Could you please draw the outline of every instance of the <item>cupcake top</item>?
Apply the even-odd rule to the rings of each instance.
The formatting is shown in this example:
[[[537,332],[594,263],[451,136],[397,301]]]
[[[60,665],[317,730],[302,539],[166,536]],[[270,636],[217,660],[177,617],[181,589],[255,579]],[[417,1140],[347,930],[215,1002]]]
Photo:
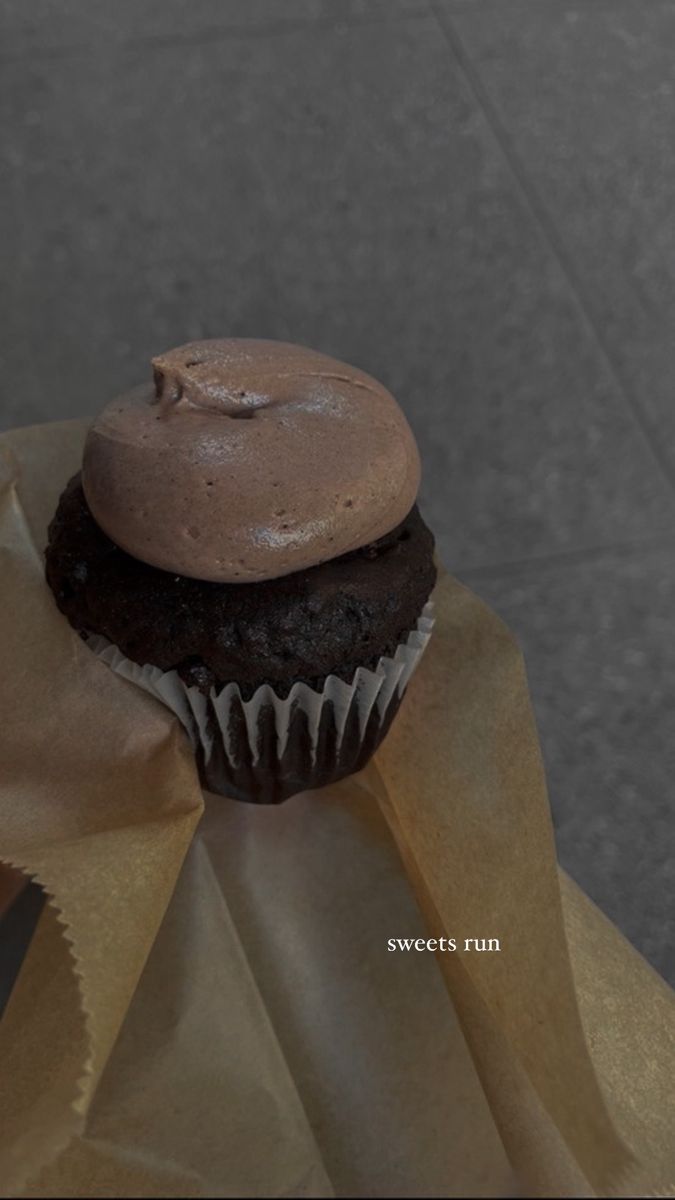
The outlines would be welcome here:
[[[398,526],[414,505],[420,478],[420,461],[411,429],[392,395],[370,375],[322,354],[286,343],[248,339],[224,339],[188,343],[153,360],[154,380],[111,402],[93,423],[85,445],[82,476],[85,498],[98,524],[118,546],[140,560],[178,575],[219,582],[246,583],[281,577],[316,565],[374,542]]]

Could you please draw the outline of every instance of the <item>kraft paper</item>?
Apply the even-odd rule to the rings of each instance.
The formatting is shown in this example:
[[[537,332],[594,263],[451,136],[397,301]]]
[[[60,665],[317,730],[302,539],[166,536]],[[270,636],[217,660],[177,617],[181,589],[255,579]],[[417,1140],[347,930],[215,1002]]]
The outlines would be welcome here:
[[[675,1074],[675,1006],[669,989],[557,867],[545,782],[521,656],[510,632],[478,599],[443,572],[434,595],[436,623],[431,641],[385,743],[362,775],[271,808],[244,805],[200,792],[189,742],[168,709],[97,661],[60,615],[44,582],[41,553],[59,493],[80,462],[84,423],[70,422],[15,431],[0,438],[3,477],[0,504],[1,593],[0,860],[40,883],[50,897],[0,1025],[0,1186],[6,1196],[566,1196],[675,1194],[672,1079]],[[388,939],[456,938],[456,952],[390,951]],[[499,951],[464,950],[464,938],[498,939]]]

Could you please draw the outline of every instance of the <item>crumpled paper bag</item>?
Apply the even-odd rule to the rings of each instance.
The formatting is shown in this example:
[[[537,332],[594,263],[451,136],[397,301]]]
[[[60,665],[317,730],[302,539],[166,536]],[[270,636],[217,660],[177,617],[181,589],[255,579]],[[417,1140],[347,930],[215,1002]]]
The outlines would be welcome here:
[[[384,745],[360,777],[265,809],[201,795],[187,740],[168,711],[98,662],[61,617],[43,580],[40,550],[59,492],[79,463],[85,425],[69,422],[12,432],[1,439],[4,477],[0,502],[1,594],[0,859],[40,882],[50,898],[0,1026],[0,1185],[6,1195],[48,1196],[409,1195],[667,1195],[675,1177],[672,1089],[675,1049],[673,994],[557,868],[544,779],[520,653],[507,629],[471,593],[443,574],[435,591],[436,625],[432,641]],[[390,952],[388,939],[424,936],[455,937],[456,953]],[[464,938],[498,938],[499,952],[464,951]]]

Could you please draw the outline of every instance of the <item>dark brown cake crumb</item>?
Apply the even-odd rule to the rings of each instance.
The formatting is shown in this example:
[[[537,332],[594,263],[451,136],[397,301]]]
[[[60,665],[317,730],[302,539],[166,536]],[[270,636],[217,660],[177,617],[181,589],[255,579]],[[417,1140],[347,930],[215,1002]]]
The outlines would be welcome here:
[[[279,695],[285,695],[298,678],[320,688],[326,675],[332,673],[350,682],[358,665],[374,665],[381,655],[390,654],[414,625],[434,585],[433,537],[415,506],[397,529],[370,545],[320,565],[275,580],[237,584],[214,583],[171,574],[141,562],[116,546],[99,527],[88,508],[78,473],[67,485],[49,528],[49,542],[46,552],[47,579],[60,609],[79,633],[95,632],[107,637],[131,660],[177,670],[184,681],[205,691],[236,680],[246,699],[261,683],[271,683]]]

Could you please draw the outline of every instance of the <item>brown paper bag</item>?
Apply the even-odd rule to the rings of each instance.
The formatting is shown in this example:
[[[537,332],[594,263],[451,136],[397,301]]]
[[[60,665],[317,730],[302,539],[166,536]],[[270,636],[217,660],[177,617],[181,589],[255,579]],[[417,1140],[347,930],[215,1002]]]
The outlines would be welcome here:
[[[0,920],[10,908],[27,883],[27,877],[20,872],[0,864]]]
[[[0,857],[39,879],[51,897],[0,1028],[0,1182],[5,1194],[49,1195],[514,1195],[517,1188],[540,1195],[665,1194],[674,1177],[671,1089],[675,1056],[672,994],[580,893],[557,873],[542,770],[520,657],[508,631],[477,599],[446,576],[438,584],[433,639],[385,744],[361,777],[267,810],[210,797],[196,837],[203,802],[186,739],[168,712],[96,661],[58,613],[43,579],[39,552],[60,490],[79,462],[84,425],[73,422],[18,431],[2,438],[6,475],[1,507],[3,715],[0,737]],[[456,937],[455,953],[391,952],[389,938]],[[464,938],[498,938],[499,952],[464,951]]]

